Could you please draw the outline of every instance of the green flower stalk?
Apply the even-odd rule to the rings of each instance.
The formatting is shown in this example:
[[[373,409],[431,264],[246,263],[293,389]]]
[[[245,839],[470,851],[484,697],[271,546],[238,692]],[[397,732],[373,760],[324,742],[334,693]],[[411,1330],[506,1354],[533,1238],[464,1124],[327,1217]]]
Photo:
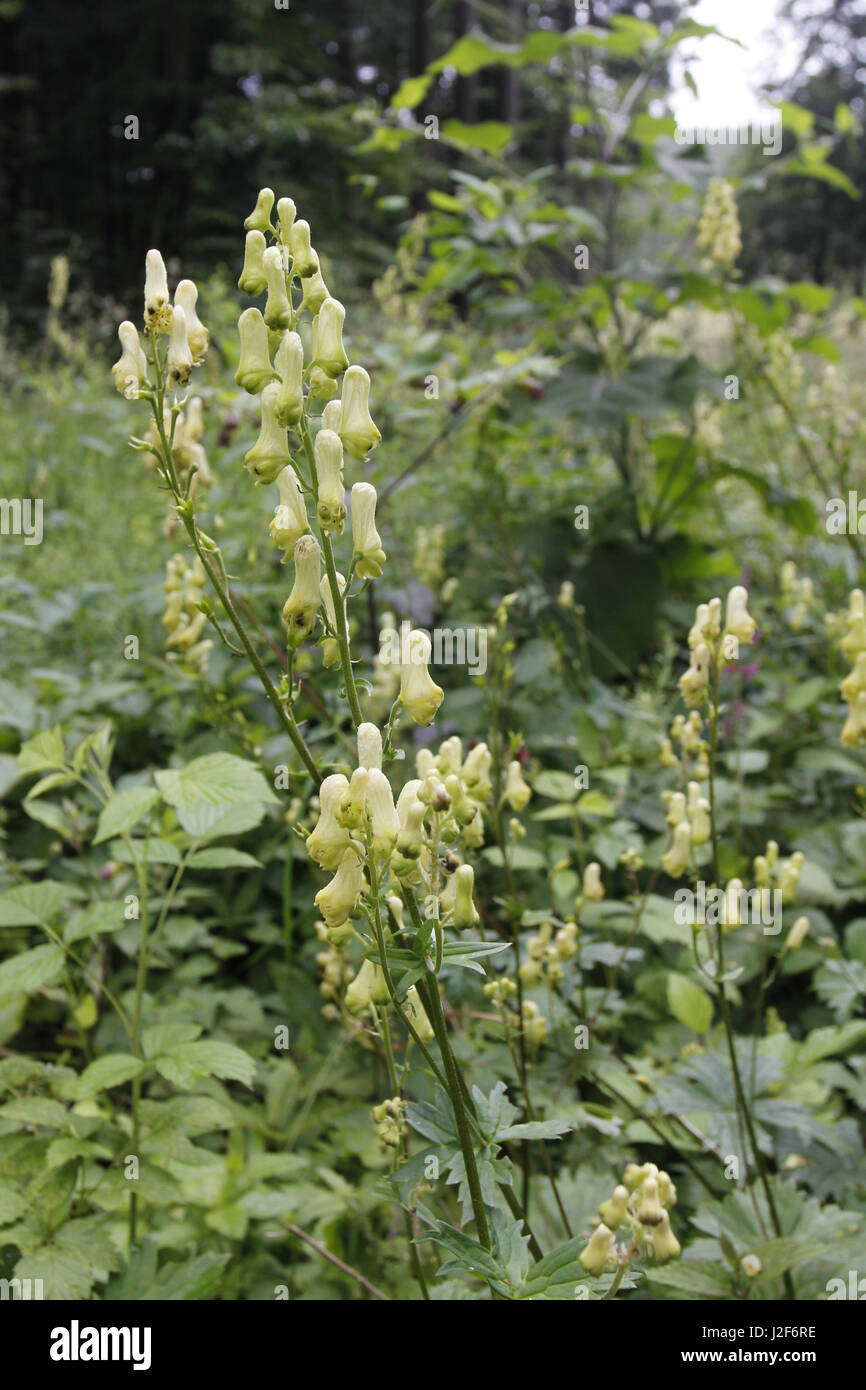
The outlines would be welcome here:
[[[290,462],[286,429],[279,424],[277,417],[277,407],[280,391],[280,384],[271,381],[261,392],[261,425],[258,439],[244,457],[244,465],[258,484],[275,482],[279,474]]]
[[[264,253],[267,247],[266,239],[262,231],[254,229],[247,232],[245,243],[244,261],[237,287],[253,298],[264,292],[267,286],[267,279],[263,262]]]
[[[267,327],[260,311],[256,308],[251,307],[243,311],[238,321],[240,340],[240,356],[235,378],[236,384],[251,394],[259,394],[274,377],[274,370],[270,361]]]

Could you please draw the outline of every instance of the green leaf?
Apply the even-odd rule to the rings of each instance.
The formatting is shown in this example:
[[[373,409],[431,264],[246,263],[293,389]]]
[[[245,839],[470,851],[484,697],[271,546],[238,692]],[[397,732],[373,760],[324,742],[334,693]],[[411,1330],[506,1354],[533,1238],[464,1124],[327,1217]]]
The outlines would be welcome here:
[[[129,925],[128,921],[124,916],[124,907],[122,901],[98,901],[74,913],[68,918],[63,934],[64,941],[69,944],[84,938],[93,937],[117,931]]]
[[[552,1119],[544,1121],[535,1121],[511,1125],[497,1133],[497,1139],[502,1141],[515,1140],[528,1140],[555,1139],[570,1131],[574,1126],[567,1120]]]
[[[496,155],[502,152],[513,137],[513,126],[497,121],[486,121],[468,125],[454,118],[443,121],[440,127],[440,139],[461,149],[473,149]]]
[[[70,896],[79,896],[78,890],[51,880],[46,880],[40,883],[22,884],[0,896],[0,927],[49,924],[60,914]]]
[[[213,753],[194,760],[182,768],[159,771],[155,775],[157,783],[166,801],[177,810],[179,820],[184,829],[196,838],[200,838],[211,829],[229,807],[248,802],[278,804],[278,800],[259,769],[252,763],[228,753]]]
[[[218,869],[238,867],[262,868],[261,863],[250,854],[230,847],[213,847],[198,851],[189,858],[188,863],[190,868],[211,869]]]
[[[168,1080],[182,1087],[188,1087],[199,1077],[211,1075],[240,1082],[252,1088],[256,1067],[255,1061],[246,1053],[234,1045],[220,1042],[202,1041],[191,1041],[171,1048],[169,1052],[155,1059],[157,1070]]]
[[[56,982],[62,972],[64,964],[64,953],[60,947],[52,944],[40,946],[16,955],[0,964],[0,996],[22,992],[31,993]]]
[[[120,792],[113,797],[101,811],[93,844],[99,844],[128,830],[150,812],[160,799],[159,792],[151,787],[132,787]]]
[[[60,1102],[46,1097],[30,1096],[13,1099],[0,1107],[0,1118],[26,1125],[42,1126],[57,1129],[65,1129],[68,1124],[68,1112]]]
[[[88,1065],[80,1076],[76,1090],[79,1099],[91,1097],[102,1091],[124,1083],[140,1075],[146,1068],[146,1062],[129,1054],[117,1053],[100,1057]]]
[[[167,1022],[153,1025],[142,1032],[142,1049],[147,1058],[153,1058],[188,1042],[196,1040],[202,1032],[202,1026],[194,1023],[181,1023]]]
[[[63,767],[65,759],[64,741],[61,726],[56,726],[51,729],[41,731],[21,745],[16,764],[24,771],[52,771]]]
[[[675,972],[669,972],[667,978],[667,996],[670,1010],[678,1020],[697,1034],[704,1035],[711,1024],[713,1015],[713,1003],[709,995],[696,983],[686,976]]]
[[[42,1280],[43,1297],[48,1300],[66,1302],[87,1300],[94,1283],[97,1271],[83,1252],[63,1241],[61,1232],[57,1239],[22,1257],[17,1263],[13,1273],[15,1278],[35,1280]]]

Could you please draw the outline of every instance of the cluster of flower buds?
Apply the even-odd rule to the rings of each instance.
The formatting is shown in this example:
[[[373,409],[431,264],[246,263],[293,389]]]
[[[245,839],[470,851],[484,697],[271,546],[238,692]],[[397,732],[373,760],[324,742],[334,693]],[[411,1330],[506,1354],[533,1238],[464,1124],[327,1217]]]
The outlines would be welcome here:
[[[193,281],[186,279],[179,282],[175,291],[173,305],[169,292],[166,268],[159,250],[152,249],[147,252],[144,300],[144,333],[152,339],[167,335],[169,340],[165,364],[169,386],[176,389],[188,385],[192,369],[203,361],[208,347],[208,332],[197,315],[198,290]],[[117,329],[122,351],[120,359],[112,368],[116,386],[127,398],[136,398],[147,381],[148,364],[135,325],[125,320]]]
[[[166,645],[168,660],[176,659],[179,653],[185,664],[201,673],[205,671],[212,641],[200,638],[208,618],[199,607],[207,578],[197,556],[188,567],[182,556],[170,557],[166,567],[166,579],[163,586],[166,597],[162,622],[167,632]]]
[[[371,1116],[381,1143],[385,1149],[399,1149],[402,1137],[409,1131],[405,1121],[406,1102],[399,1097],[394,1097],[372,1108]]]
[[[866,736],[866,601],[862,590],[854,589],[850,595],[848,611],[845,615],[845,631],[839,643],[840,649],[853,668],[841,683],[840,690],[849,711],[840,737],[847,747],[856,747]]]
[[[670,877],[681,877],[687,870],[691,861],[693,850],[707,843],[711,835],[710,802],[701,794],[701,787],[699,781],[689,781],[686,792],[665,790],[661,794],[666,820],[671,829],[672,841],[661,860],[661,867]]]
[[[709,780],[709,770],[708,744],[702,736],[704,721],[698,709],[692,709],[688,717],[678,714],[673,721],[667,738],[663,739],[659,756],[662,767],[679,769],[682,782],[686,782],[690,777],[699,782]],[[678,752],[674,747],[676,743]]]
[[[740,223],[733,186],[727,180],[713,179],[709,184],[698,226],[698,248],[706,254],[701,267],[706,270],[716,267],[722,270],[729,270],[733,267],[742,248]]]
[[[527,987],[543,982],[552,986],[561,982],[564,977],[563,963],[571,959],[577,954],[579,928],[574,920],[569,919],[556,928],[552,922],[542,923],[537,934],[527,940],[526,955],[519,970],[521,980]]]
[[[780,859],[778,842],[772,840],[767,842],[764,855],[758,856],[752,861],[756,885],[761,889],[778,888],[781,893],[781,902],[787,906],[796,900],[800,877],[805,860],[802,851],[795,851],[788,859]]]
[[[815,600],[814,587],[811,579],[799,576],[796,565],[791,561],[785,561],[780,570],[780,579],[782,595],[787,607],[786,620],[791,630],[795,632],[801,631],[805,625],[810,609],[814,606]]]
[[[641,1166],[630,1162],[626,1167],[621,1183],[616,1186],[611,1197],[599,1206],[600,1222],[579,1258],[580,1264],[590,1274],[597,1276],[638,1254],[651,1254],[661,1263],[678,1256],[681,1248],[671,1228],[669,1210],[676,1202],[676,1189],[668,1174],[650,1162]],[[617,1247],[615,1234],[622,1227],[624,1239]]]
[[[740,644],[750,644],[756,631],[756,623],[747,611],[748,591],[742,586],[734,586],[728,593],[723,626],[721,598],[712,598],[709,603],[698,605],[694,623],[688,635],[690,664],[679,680],[679,686],[685,705],[695,707],[705,702],[710,692],[711,671],[718,672],[724,663],[738,658]]]

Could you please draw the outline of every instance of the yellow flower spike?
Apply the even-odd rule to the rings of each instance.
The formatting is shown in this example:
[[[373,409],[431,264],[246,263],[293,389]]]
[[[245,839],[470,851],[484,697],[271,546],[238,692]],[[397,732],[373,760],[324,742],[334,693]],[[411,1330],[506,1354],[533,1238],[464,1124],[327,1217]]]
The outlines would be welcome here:
[[[304,357],[302,340],[296,332],[286,331],[282,336],[274,358],[274,369],[279,379],[279,392],[277,410],[277,419],[281,426],[288,427],[297,424],[303,415],[303,375]]]
[[[407,1016],[422,1042],[427,1043],[433,1040],[435,1033],[418,995],[416,987],[412,985],[409,989],[403,1005]],[[433,987],[436,988],[435,981]]]
[[[275,195],[270,188],[264,187],[259,192],[254,210],[245,220],[243,225],[246,230],[256,230],[264,234],[271,229],[270,219]]]
[[[728,593],[726,605],[725,628],[725,633],[736,637],[739,642],[750,644],[757,628],[756,622],[747,611],[748,591],[744,586],[734,586]]]
[[[523,778],[520,762],[516,759],[509,761],[503,794],[504,799],[513,811],[520,812],[527,806],[531,798],[532,793],[530,788]]]
[[[309,530],[309,526],[304,498],[297,476],[291,464],[287,464],[277,475],[276,482],[279,492],[280,500],[269,527],[269,533],[275,543],[283,552],[283,564],[287,561],[294,552],[294,548],[298,540]]]
[[[687,870],[691,856],[691,827],[687,818],[674,827],[672,844],[661,858],[661,867],[670,877],[675,878],[681,877]]]
[[[478,925],[480,918],[474,903],[474,871],[471,865],[465,863],[458,866],[453,875],[453,881],[455,885],[455,897],[453,919],[453,925],[456,930],[465,930]]]
[[[693,649],[691,665],[679,679],[679,687],[685,704],[690,707],[700,704],[708,694],[711,657],[710,648],[702,641]]]
[[[328,622],[333,632],[337,631],[336,611],[328,575],[326,574],[321,577],[320,591]],[[323,665],[328,668],[340,661],[339,644],[337,638],[325,635],[320,642],[323,655]],[[338,585],[341,593],[345,585],[345,578],[340,572],[335,572]],[[345,614],[345,603],[342,608]]]
[[[328,928],[340,927],[353,914],[364,887],[362,863],[354,848],[350,848],[344,851],[335,874],[329,883],[316,894],[314,901]]]
[[[254,229],[248,231],[245,240],[244,261],[237,288],[252,297],[262,294],[268,285],[263,262],[263,257],[268,244],[262,231]]]
[[[364,959],[358,973],[347,989],[345,1000],[346,1007],[354,1016],[359,1016],[372,1004],[384,1005],[390,1001],[383,970],[371,961]]]
[[[289,245],[293,261],[293,272],[302,278],[312,276],[319,268],[319,259],[310,242],[310,227],[308,222],[303,220],[293,222],[289,235]]]
[[[318,498],[317,509],[318,520],[323,532],[341,534],[346,514],[345,495],[343,479],[343,450],[339,435],[331,431],[320,429],[314,443],[314,452]]]
[[[356,560],[356,572],[361,579],[381,578],[386,557],[375,522],[377,495],[375,487],[368,482],[356,482],[351,489],[351,513],[354,555]]]
[[[347,829],[338,822],[337,814],[342,797],[348,789],[348,779],[342,774],[331,774],[323,780],[319,788],[320,813],[316,824],[306,840],[307,853],[323,869],[332,873],[337,869],[343,856],[350,844],[350,837]]]
[[[251,394],[259,394],[275,375],[270,360],[267,327],[259,309],[251,307],[242,312],[238,321],[240,341],[240,356],[235,378],[236,384]]]
[[[402,653],[400,690],[399,697],[401,703],[415,723],[426,726],[432,722],[444,697],[444,692],[431,678],[427,669],[432,650],[430,639],[422,630],[412,630],[409,634]]]
[[[710,838],[711,833],[710,804],[701,794],[700,784],[696,781],[690,781],[688,785],[687,813],[691,828],[692,845],[699,846],[707,842]]]
[[[676,1258],[681,1252],[681,1246],[672,1231],[668,1213],[663,1211],[659,1222],[653,1227],[650,1236],[654,1254],[659,1263],[663,1263],[672,1258]]]
[[[274,483],[280,473],[290,462],[286,428],[279,425],[276,414],[280,388],[278,383],[272,381],[261,391],[261,423],[259,436],[244,458],[244,465],[257,484]]]
[[[271,246],[264,252],[262,262],[267,284],[267,297],[263,320],[269,328],[275,331],[289,328],[292,321],[292,309],[287,295],[280,248]]]
[[[376,725],[370,722],[364,722],[358,726],[356,737],[359,766],[369,769],[382,769],[383,744],[381,732]]]
[[[188,342],[186,317],[183,309],[176,305],[171,311],[171,327],[167,360],[168,380],[174,388],[188,385],[193,364],[193,359]]]
[[[364,368],[358,365],[352,365],[346,370],[342,385],[340,436],[344,446],[351,456],[360,461],[366,460],[369,451],[377,446],[381,440],[381,435],[369,412],[370,377]]]
[[[277,204],[277,212],[280,240],[283,245],[289,247],[291,231],[296,217],[296,205],[290,197],[281,197]]]
[[[192,280],[184,279],[176,286],[174,303],[182,309],[185,314],[187,339],[194,365],[198,365],[203,361],[207,351],[209,340],[209,333],[199,318],[197,312],[198,288]]]
[[[148,365],[146,355],[141,347],[138,332],[134,324],[128,320],[121,323],[118,328],[118,337],[122,348],[121,356],[111,369],[116,388],[129,400],[137,396],[141,383],[147,380]]]
[[[601,879],[601,872],[599,863],[594,861],[586,865],[584,870],[582,884],[582,896],[588,901],[601,901],[606,894]]]
[[[321,601],[320,587],[320,567],[321,551],[314,537],[306,534],[297,541],[294,552],[295,579],[292,591],[282,610],[282,619],[287,628],[287,640],[290,648],[295,649],[308,640],[314,628]]]
[[[627,1188],[620,1184],[615,1187],[612,1197],[599,1206],[599,1213],[603,1223],[613,1231],[623,1222],[625,1218],[630,1194]]]
[[[366,809],[369,817],[374,851],[380,856],[389,857],[395,845],[399,829],[398,815],[394,803],[392,790],[385,774],[378,768],[368,768],[366,799]]]
[[[615,1252],[613,1232],[602,1222],[594,1232],[587,1245],[579,1257],[579,1262],[586,1272],[597,1277],[601,1275],[609,1265],[615,1263]]]
[[[331,377],[338,377],[349,365],[348,358],[343,347],[342,334],[346,311],[341,302],[328,295],[320,305],[313,323],[312,354],[312,361]],[[310,282],[306,281],[304,291]]]
[[[364,826],[366,815],[366,797],[369,769],[365,768],[358,768],[353,771],[348,788],[342,799],[338,813],[341,823],[351,829],[358,829]]]
[[[328,288],[324,280],[320,269],[316,269],[313,273],[302,280],[302,286],[303,294],[301,307],[313,315],[317,315],[330,296]],[[339,374],[329,372],[319,363],[321,369],[329,375],[335,375]],[[315,358],[315,319],[314,321],[314,354]]]
[[[145,306],[144,315],[145,330],[151,333],[164,333],[169,331],[172,321],[172,315],[166,269],[161,253],[155,249],[150,249],[146,255],[146,269],[144,299]]]

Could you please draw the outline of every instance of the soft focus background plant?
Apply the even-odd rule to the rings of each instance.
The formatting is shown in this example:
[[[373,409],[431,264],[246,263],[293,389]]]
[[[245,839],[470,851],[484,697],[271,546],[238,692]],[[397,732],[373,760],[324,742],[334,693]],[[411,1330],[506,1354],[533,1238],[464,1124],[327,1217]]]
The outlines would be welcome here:
[[[858,385],[862,365],[861,110],[828,43],[820,76],[778,95],[786,122],[780,157],[677,148],[665,99],[688,8],[647,4],[643,18],[595,5],[592,25],[574,24],[570,6],[386,7],[297,17],[304,36],[274,42],[285,15],[211,5],[175,37],[164,100],[175,102],[180,80],[186,113],[160,104],[158,83],[97,93],[100,116],[58,172],[56,142],[32,119],[44,81],[73,71],[40,38],[52,9],[27,4],[2,18],[23,55],[1,93],[9,131],[19,133],[6,172],[0,495],[43,499],[45,540],[0,537],[0,1260],[3,1274],[48,1278],[51,1297],[272,1299],[420,1296],[399,1198],[414,1230],[430,1297],[601,1297],[618,1275],[579,1263],[600,1215],[627,1248],[629,1224],[677,1184],[669,1221],[682,1253],[639,1262],[622,1277],[616,1298],[825,1297],[827,1280],[856,1267],[866,1206],[860,1114],[866,1097],[866,871],[862,742],[841,737],[858,687],[839,685],[855,668],[864,536],[825,528],[826,503],[864,488]],[[147,423],[110,387],[117,321],[138,322],[144,252],[162,246],[174,287],[182,272],[196,278],[209,355],[194,376],[210,485],[199,507],[276,678],[289,580],[268,533],[275,498],[251,488],[241,466],[258,430],[258,403],[236,386],[241,226],[261,183],[289,192],[311,223],[328,285],[340,286],[349,359],[369,372],[381,435],[365,473],[389,562],[352,617],[358,675],[374,680],[363,712],[383,726],[394,694],[375,675],[380,630],[406,621],[427,628],[491,628],[487,672],[475,679],[457,665],[432,670],[446,694],[429,746],[486,739],[499,760],[518,762],[532,800],[521,810],[504,807],[476,856],[477,934],[520,940],[484,966],[444,973],[443,1006],[461,1075],[476,1091],[491,1172],[514,1173],[513,1195],[532,1232],[496,1238],[495,1268],[482,1265],[454,1185],[427,1179],[423,1158],[453,1149],[448,1108],[416,1055],[405,1113],[371,1019],[353,1030],[324,1001],[315,893],[323,886],[295,829],[311,830],[317,811],[296,778],[274,790],[274,767],[297,764],[249,664],[214,645],[197,663],[166,642],[166,562],[192,559],[145,457],[123,445]],[[714,980],[696,971],[691,930],[673,919],[673,892],[711,874],[701,845],[682,879],[668,872],[675,827],[667,792],[687,795],[702,753],[685,755],[678,684],[697,604],[746,584],[758,635],[723,672],[713,799],[720,882],[759,883],[769,841],[800,877],[777,937],[746,925],[723,934],[729,1031]],[[157,770],[175,794],[163,800],[146,849],[151,924],[161,923],[142,999],[141,1073],[107,1061],[130,1051],[119,1015],[135,1008],[141,920],[124,915],[130,894],[142,899],[136,809],[148,805]],[[318,650],[302,647],[295,712],[318,760],[351,735],[337,673],[323,673]],[[141,1167],[130,1253],[130,1177],[123,1171],[137,1112]],[[177,776],[208,758],[221,773],[183,803]],[[427,740],[401,726],[398,790]],[[97,194],[63,184],[89,164],[112,171]],[[729,1045],[732,1037],[755,1142],[744,1133]],[[186,618],[195,622],[196,576],[175,574]],[[123,138],[126,112],[140,111],[139,142]],[[440,120],[438,140],[425,137],[427,115]]]

